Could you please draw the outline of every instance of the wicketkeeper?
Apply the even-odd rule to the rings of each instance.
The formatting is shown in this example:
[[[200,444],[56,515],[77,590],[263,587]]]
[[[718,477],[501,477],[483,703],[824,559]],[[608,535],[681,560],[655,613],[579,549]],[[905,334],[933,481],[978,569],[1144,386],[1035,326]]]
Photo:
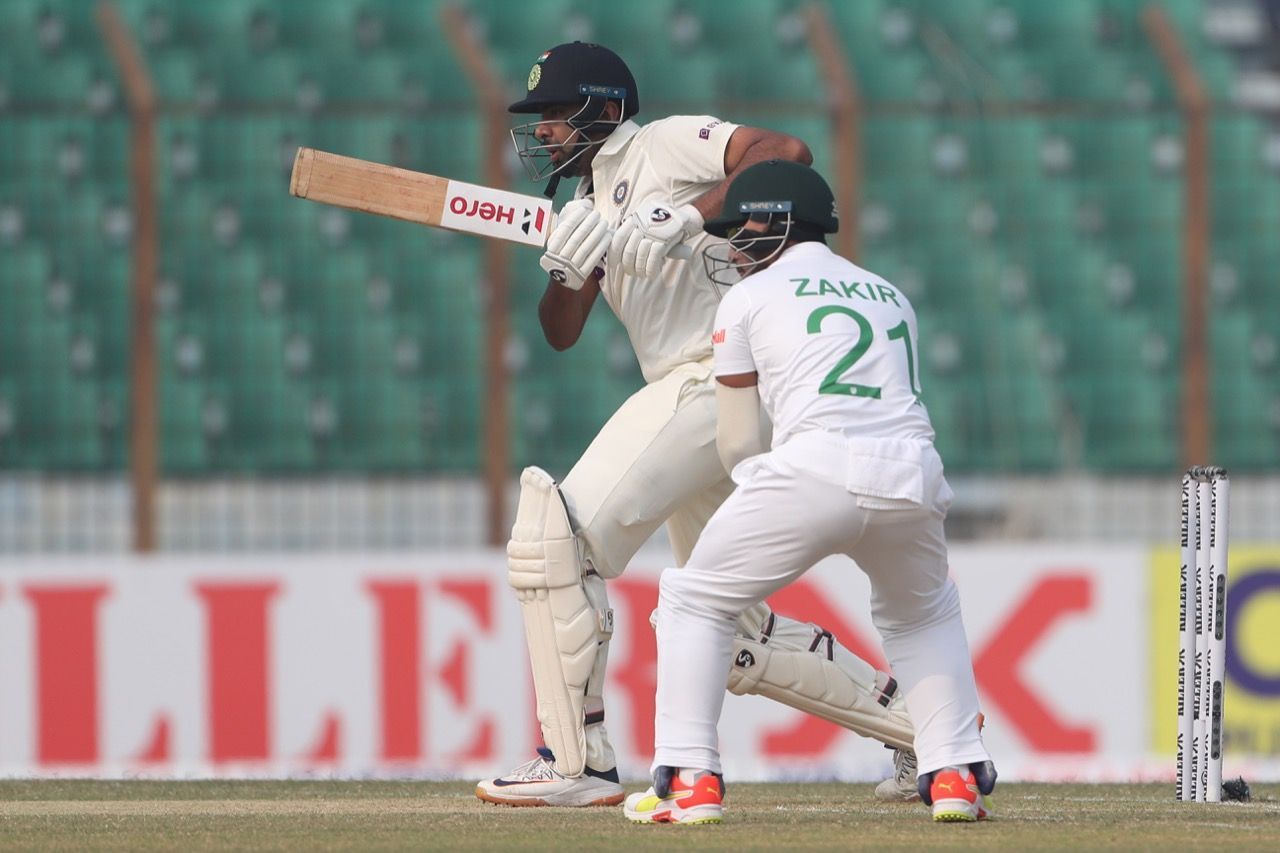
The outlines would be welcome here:
[[[798,163],[773,160],[742,170],[730,186],[721,212],[705,224],[706,230],[730,242],[704,248],[709,275],[727,283],[742,275],[719,306],[714,338],[719,416],[716,445],[739,487],[712,516],[684,567],[663,572],[657,618],[658,660],[653,787],[626,799],[625,815],[634,822],[713,823],[721,820],[723,791],[716,727],[724,698],[717,682],[731,666],[742,615],[829,555],[848,555],[872,581],[871,614],[914,721],[919,793],[939,821],[972,821],[986,816],[983,796],[993,788],[996,773],[981,739],[977,693],[956,587],[949,577],[943,522],[952,499],[917,376],[918,333],[915,313],[905,295],[881,277],[832,253],[824,239],[839,228],[832,192],[818,173]],[[770,446],[759,441],[761,402],[774,427]]]

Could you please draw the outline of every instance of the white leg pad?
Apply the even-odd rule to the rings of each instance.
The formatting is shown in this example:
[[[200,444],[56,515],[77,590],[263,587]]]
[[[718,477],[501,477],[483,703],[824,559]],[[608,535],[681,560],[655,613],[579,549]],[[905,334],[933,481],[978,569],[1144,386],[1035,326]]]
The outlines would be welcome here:
[[[556,770],[567,777],[583,774],[587,750],[583,710],[601,646],[612,633],[612,611],[594,608],[585,588],[583,565],[564,501],[552,477],[540,469],[531,467],[522,472],[520,496],[508,552],[509,580],[521,605],[537,700],[538,717],[546,743],[555,755]]]
[[[731,693],[761,695],[829,721],[862,735],[901,749],[912,750],[913,731],[902,694],[895,680],[854,655],[820,627],[779,616],[762,603],[748,610],[739,621],[728,685]]]

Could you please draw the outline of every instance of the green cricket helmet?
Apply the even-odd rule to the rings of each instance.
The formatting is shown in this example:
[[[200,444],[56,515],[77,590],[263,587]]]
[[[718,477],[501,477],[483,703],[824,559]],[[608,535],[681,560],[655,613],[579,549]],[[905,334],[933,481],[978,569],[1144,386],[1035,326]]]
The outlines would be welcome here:
[[[838,231],[839,223],[833,192],[824,178],[812,168],[792,161],[773,159],[755,164],[741,172],[730,184],[720,212],[705,222],[704,231],[728,239],[728,243],[715,243],[703,250],[704,265],[711,280],[718,284],[730,284],[771,264],[791,240],[813,240]],[[749,221],[758,227],[748,227]]]

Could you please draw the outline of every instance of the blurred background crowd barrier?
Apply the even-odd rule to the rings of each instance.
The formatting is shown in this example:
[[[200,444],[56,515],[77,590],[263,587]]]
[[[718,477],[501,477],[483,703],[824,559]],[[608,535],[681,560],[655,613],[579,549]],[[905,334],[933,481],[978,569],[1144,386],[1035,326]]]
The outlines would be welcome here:
[[[506,142],[503,104],[521,93],[531,59],[561,40],[598,40],[617,49],[636,70],[645,120],[687,111],[789,131],[806,139],[845,203],[841,247],[906,290],[921,317],[923,389],[949,470],[962,484],[955,534],[1166,536],[1176,472],[1184,461],[1221,463],[1237,475],[1275,475],[1280,467],[1280,110],[1275,5],[1251,0],[852,0],[807,5],[787,0],[613,2],[476,0],[452,6],[419,0],[3,0],[0,16],[0,551],[452,545],[502,541],[512,474],[532,462],[561,475],[640,377],[623,330],[601,309],[573,351],[557,355],[542,341],[534,310],[543,283],[532,252],[492,250],[479,240],[299,202],[285,192],[298,144],[533,193]],[[1239,523],[1275,535],[1276,486],[1261,480]],[[1103,509],[1071,513],[1027,511],[1055,500]],[[1128,528],[1107,528],[1117,505],[1130,507]]]

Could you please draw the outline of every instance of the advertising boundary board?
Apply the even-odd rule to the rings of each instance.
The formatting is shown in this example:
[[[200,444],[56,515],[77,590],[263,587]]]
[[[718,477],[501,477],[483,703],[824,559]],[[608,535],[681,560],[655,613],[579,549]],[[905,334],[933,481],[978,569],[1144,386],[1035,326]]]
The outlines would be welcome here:
[[[485,550],[461,553],[237,555],[181,555],[158,557],[25,557],[0,560],[0,776],[291,776],[480,778],[526,761],[539,741],[519,613],[506,583],[503,553]],[[1119,781],[1173,779],[1172,747],[1157,740],[1163,704],[1156,670],[1165,663],[1154,631],[1158,609],[1152,552],[1146,547],[1033,544],[956,546],[951,552],[987,725],[985,738],[1004,779]],[[736,779],[878,779],[890,771],[890,753],[878,745],[758,697],[727,697],[721,731],[726,772]],[[665,554],[645,552],[609,589],[616,623],[606,696],[607,723],[625,777],[643,777],[651,750],[655,649],[649,621]],[[869,585],[853,562],[829,558],[772,599],[777,610],[824,626],[877,666],[886,665],[868,614]],[[1233,755],[1229,747],[1226,772],[1261,780],[1277,776],[1274,758]]]

